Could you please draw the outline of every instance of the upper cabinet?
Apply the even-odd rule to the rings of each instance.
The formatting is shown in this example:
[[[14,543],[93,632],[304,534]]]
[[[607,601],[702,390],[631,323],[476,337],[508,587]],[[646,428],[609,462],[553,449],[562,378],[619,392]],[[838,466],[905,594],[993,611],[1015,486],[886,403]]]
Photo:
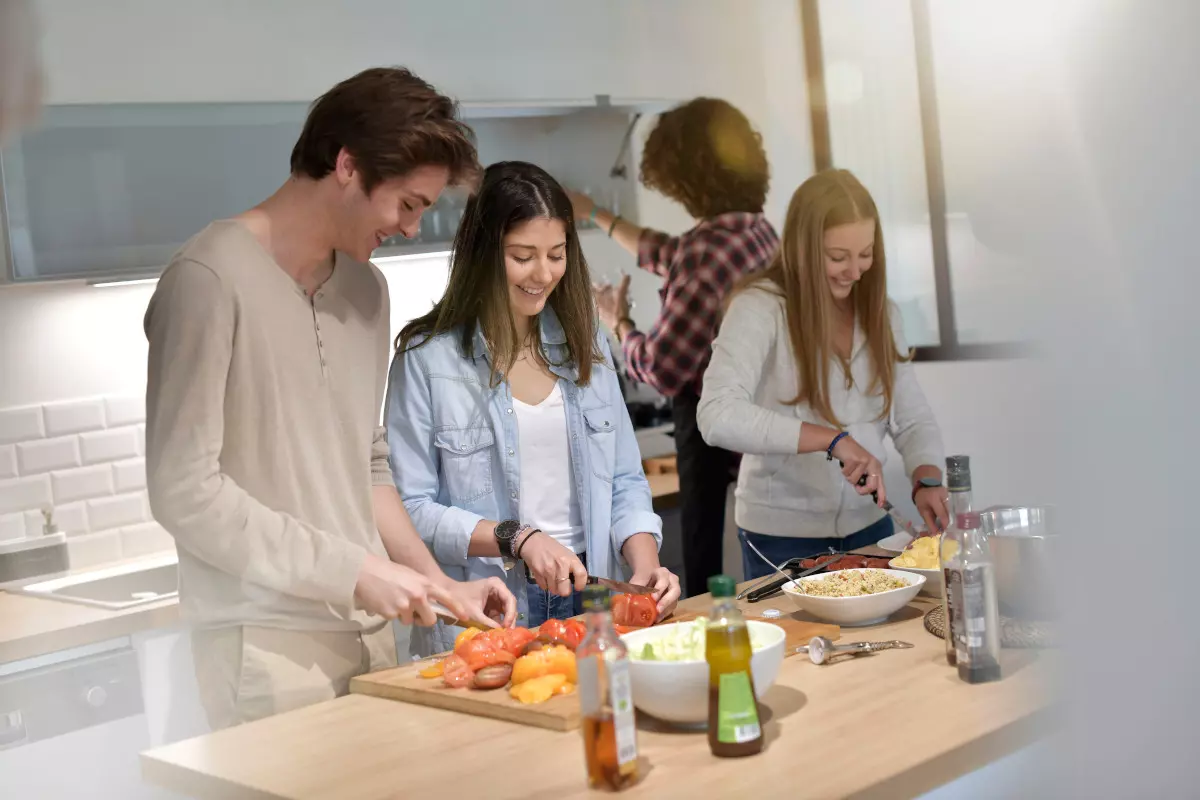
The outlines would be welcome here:
[[[158,273],[185,241],[213,220],[233,216],[265,199],[288,178],[290,154],[308,109],[304,103],[195,103],[191,104],[110,104],[47,107],[39,128],[25,133],[0,154],[0,217],[5,235],[9,278],[18,282],[63,279],[107,280],[149,277]],[[629,151],[621,149],[635,114],[661,109],[666,103],[600,99],[523,105],[468,104],[462,112],[477,134],[482,163],[514,159],[536,162],[569,186],[589,192],[610,207],[631,209],[636,197]],[[464,199],[450,191],[424,216],[419,239],[387,241],[381,256],[444,248],[454,236]]]

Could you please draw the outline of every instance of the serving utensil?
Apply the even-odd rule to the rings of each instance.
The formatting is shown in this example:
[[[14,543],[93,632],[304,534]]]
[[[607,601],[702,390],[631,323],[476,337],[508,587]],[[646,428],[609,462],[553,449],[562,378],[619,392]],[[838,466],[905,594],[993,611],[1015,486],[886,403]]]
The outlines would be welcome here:
[[[826,637],[818,636],[810,640],[809,644],[797,648],[796,652],[806,653],[814,664],[819,665],[826,663],[838,654],[850,654],[857,655],[892,649],[906,649],[913,648],[913,644],[898,640],[893,640],[878,642],[857,642],[842,644],[836,644]]]
[[[770,593],[781,588],[784,584],[812,574],[826,568],[830,562],[823,563],[810,568],[805,569],[794,576],[790,576],[782,569],[782,565],[776,565],[768,559],[745,537],[739,533],[740,540],[744,542],[766,563],[786,579],[782,583],[772,576],[765,577],[760,581],[748,587],[736,596],[736,600],[751,598],[751,602],[754,602]],[[830,547],[827,554],[837,556],[842,555]],[[813,559],[825,554],[815,554]],[[758,595],[752,599],[751,595]]]

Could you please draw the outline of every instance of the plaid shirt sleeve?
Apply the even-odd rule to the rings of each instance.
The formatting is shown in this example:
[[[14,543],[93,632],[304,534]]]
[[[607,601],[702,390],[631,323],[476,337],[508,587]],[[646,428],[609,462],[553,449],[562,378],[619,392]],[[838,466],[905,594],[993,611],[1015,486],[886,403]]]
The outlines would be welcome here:
[[[711,240],[696,238],[687,242],[670,265],[663,297],[662,311],[651,330],[645,333],[633,330],[622,343],[626,370],[635,380],[648,384],[666,396],[673,396],[697,382],[710,356],[721,297],[733,274],[730,251]]]
[[[666,277],[670,266],[675,257],[680,245],[680,239],[652,229],[646,228],[642,232],[639,238],[637,260],[639,268],[643,269],[659,276]]]

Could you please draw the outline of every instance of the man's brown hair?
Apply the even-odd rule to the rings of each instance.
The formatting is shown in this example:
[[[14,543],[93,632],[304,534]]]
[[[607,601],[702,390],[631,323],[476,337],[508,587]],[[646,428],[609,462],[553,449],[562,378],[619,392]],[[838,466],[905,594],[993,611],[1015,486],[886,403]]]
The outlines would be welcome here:
[[[700,97],[664,113],[648,137],[641,160],[640,175],[643,184],[682,204],[694,218],[704,219],[730,212],[762,212],[769,185],[769,166],[760,136],[741,112],[724,100]]]
[[[345,147],[362,174],[363,190],[369,193],[383,181],[402,176],[421,166],[441,166],[449,169],[451,185],[474,183],[480,171],[472,129],[458,118],[457,103],[408,70],[401,68],[370,68],[337,84],[314,102],[291,156],[291,174],[320,180],[334,170],[338,153]]]

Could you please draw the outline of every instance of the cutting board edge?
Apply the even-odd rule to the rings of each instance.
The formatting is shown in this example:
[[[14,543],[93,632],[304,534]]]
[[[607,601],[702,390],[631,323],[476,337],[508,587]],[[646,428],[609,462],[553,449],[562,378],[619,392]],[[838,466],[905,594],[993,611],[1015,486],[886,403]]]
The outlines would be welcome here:
[[[353,677],[350,683],[350,693],[471,715],[562,732],[577,730],[581,722],[578,710],[564,715],[551,714],[533,706],[515,705],[497,705],[475,702],[468,696],[461,696],[453,690],[442,692],[381,683],[367,679],[368,675]],[[550,702],[556,702],[559,698],[553,698]]]

